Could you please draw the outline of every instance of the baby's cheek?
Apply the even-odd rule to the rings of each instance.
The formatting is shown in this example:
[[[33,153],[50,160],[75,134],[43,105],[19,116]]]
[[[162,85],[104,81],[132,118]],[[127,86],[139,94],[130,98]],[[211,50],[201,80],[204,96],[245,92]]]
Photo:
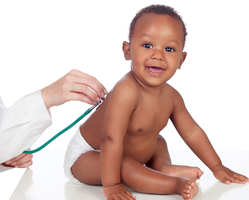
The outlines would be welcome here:
[[[134,71],[137,71],[139,68],[139,62],[136,60],[132,60],[132,66],[131,66]]]

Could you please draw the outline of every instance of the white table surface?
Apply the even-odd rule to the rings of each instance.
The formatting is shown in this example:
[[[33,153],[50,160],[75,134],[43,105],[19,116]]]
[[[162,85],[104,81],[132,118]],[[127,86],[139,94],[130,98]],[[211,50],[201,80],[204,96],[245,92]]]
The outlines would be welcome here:
[[[44,150],[34,155],[34,164],[26,170],[24,174],[12,195],[10,200],[48,200],[52,199],[67,200],[80,200],[84,199],[91,200],[105,200],[101,186],[89,186],[83,184],[79,185],[69,182],[67,178],[64,176],[63,167],[64,151],[48,151]],[[235,184],[226,185],[221,183],[216,179],[205,165],[190,151],[171,151],[170,153],[172,161],[175,164],[187,165],[192,166],[197,166],[203,170],[204,174],[198,182],[200,189],[199,193],[193,200],[232,200],[236,199],[243,200],[249,199],[249,182],[243,185]],[[235,171],[243,174],[249,177],[249,150],[243,151],[218,151],[224,165]],[[178,195],[159,195],[143,194],[131,191],[137,198],[137,200],[181,200],[182,198]]]

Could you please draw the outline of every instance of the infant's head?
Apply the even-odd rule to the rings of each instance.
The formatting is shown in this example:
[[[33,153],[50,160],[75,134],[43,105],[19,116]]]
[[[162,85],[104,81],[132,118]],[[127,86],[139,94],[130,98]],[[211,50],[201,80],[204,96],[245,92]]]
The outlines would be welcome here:
[[[132,36],[134,32],[137,20],[139,18],[144,14],[148,13],[152,13],[162,15],[167,15],[175,19],[180,21],[182,25],[183,29],[183,33],[184,37],[183,39],[184,43],[183,47],[185,44],[187,34],[186,27],[183,21],[181,16],[179,15],[178,15],[177,11],[174,10],[174,8],[168,6],[162,5],[151,5],[149,6],[144,8],[139,11],[135,16],[130,24],[129,33],[129,41],[131,41]]]
[[[140,10],[132,21],[130,26],[129,43],[125,41],[123,43],[123,49],[125,60],[131,60],[131,71],[140,83],[149,86],[161,86],[171,78],[175,74],[176,70],[180,68],[186,57],[187,53],[183,51],[185,40],[187,34],[185,26],[181,18],[173,8],[161,5],[153,5]]]

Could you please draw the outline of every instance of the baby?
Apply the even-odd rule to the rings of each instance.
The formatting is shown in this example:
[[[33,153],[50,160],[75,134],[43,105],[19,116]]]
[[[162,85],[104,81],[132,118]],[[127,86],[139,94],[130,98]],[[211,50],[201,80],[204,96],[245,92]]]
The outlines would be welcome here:
[[[191,117],[186,108],[180,94],[166,82],[175,74],[176,70],[180,68],[186,57],[187,53],[183,51],[186,34],[186,28],[181,18],[173,8],[161,5],[152,5],[141,10],[132,21],[130,27],[129,42],[123,42],[123,49],[125,60],[131,60],[131,70],[117,83],[101,105],[80,128],[70,142],[65,156],[64,169],[67,177],[89,185],[103,185],[103,191],[107,200],[127,199],[134,200],[135,198],[123,185],[141,193],[168,194],[179,194],[186,200],[191,200],[198,192],[198,187],[195,181],[201,177],[203,173],[199,168],[172,165],[165,140],[159,133],[167,124],[170,119],[185,142],[193,151],[209,168],[217,179],[226,184],[231,182],[244,183],[249,181],[248,177],[235,173],[224,166],[212,146],[206,134]]]

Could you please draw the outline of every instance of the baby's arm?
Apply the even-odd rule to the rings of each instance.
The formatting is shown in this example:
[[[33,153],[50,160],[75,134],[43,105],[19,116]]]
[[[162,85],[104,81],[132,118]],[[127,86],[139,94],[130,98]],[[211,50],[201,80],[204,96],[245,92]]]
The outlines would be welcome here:
[[[249,182],[248,178],[244,176],[234,172],[223,166],[221,161],[214,149],[205,133],[192,118],[188,112],[185,106],[182,98],[179,93],[176,92],[175,97],[175,107],[172,113],[171,118],[172,123],[173,123],[180,135],[186,143],[192,150],[209,168],[217,179],[226,184],[229,184],[230,182],[241,183]]]
[[[106,110],[104,126],[102,143],[101,148],[101,169],[102,183],[104,187],[104,193],[107,199],[123,199],[124,195],[126,199],[134,199],[131,195],[121,184],[120,172],[121,170],[121,165],[123,154],[123,140],[125,136],[130,117],[132,113],[136,107],[136,100],[137,92],[135,91],[126,84],[122,84],[122,82],[116,85],[111,93],[109,93],[109,97],[108,104]]]

